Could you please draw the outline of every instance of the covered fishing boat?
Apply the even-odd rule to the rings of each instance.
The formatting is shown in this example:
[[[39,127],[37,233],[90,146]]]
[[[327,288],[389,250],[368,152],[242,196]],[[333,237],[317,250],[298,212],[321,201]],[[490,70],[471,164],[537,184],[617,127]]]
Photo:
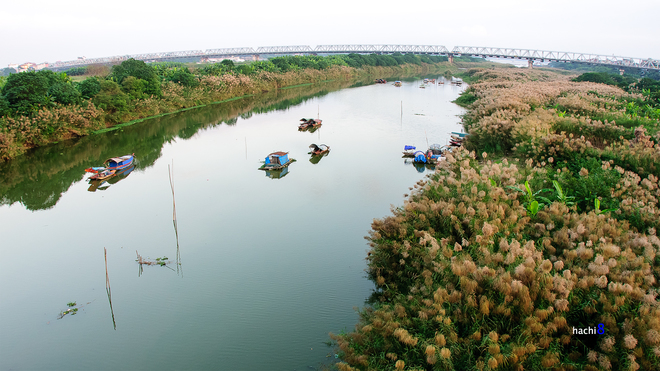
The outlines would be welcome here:
[[[125,168],[130,166],[133,162],[134,158],[134,154],[130,154],[132,155],[127,155],[119,157],[110,158],[104,162],[105,165],[108,170],[117,170]]]
[[[305,130],[313,128],[320,127],[322,123],[322,120],[318,119],[306,119],[304,118],[299,121],[303,122],[299,125],[299,130]]]
[[[414,158],[413,162],[420,163],[425,163],[423,164],[429,163],[429,159],[424,152],[420,151],[416,151],[414,154]]]
[[[265,159],[265,163],[258,169],[263,170],[276,170],[284,168],[288,166],[293,162],[297,160],[288,158],[288,152],[283,152],[275,152],[268,155]]]
[[[317,156],[325,154],[329,152],[330,148],[330,147],[324,144],[319,145],[317,146],[316,144],[312,144],[309,146],[310,150],[309,154],[313,156]]]
[[[394,83],[394,87],[395,86],[399,87],[402,86],[402,82],[400,81],[395,81]]]

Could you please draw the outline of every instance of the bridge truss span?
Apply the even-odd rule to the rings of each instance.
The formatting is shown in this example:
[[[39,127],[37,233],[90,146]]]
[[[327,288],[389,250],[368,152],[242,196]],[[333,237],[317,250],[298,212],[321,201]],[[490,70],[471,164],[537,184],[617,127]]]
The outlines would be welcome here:
[[[359,44],[355,45],[339,44],[337,45],[319,45],[313,50],[317,53],[335,53],[339,54],[344,53],[354,53],[365,54],[369,53],[384,54],[402,53],[403,54],[409,53],[418,54],[428,54],[445,55],[450,53],[446,47],[441,45],[395,45],[391,44],[377,45]]]
[[[484,47],[457,46],[452,49],[452,54],[457,55],[464,55],[484,57],[507,58],[512,58],[532,60],[549,61],[586,63],[625,67],[631,67],[647,69],[660,69],[660,60],[601,55],[594,54],[567,52],[548,51],[525,49],[517,49]]]
[[[356,53],[361,54],[391,54],[398,53],[407,54],[446,55],[450,57],[463,55],[483,57],[508,58],[527,59],[531,66],[533,61],[552,61],[597,64],[622,68],[627,67],[656,70],[660,70],[660,60],[580,53],[504,48],[464,46],[456,46],[451,51],[442,45],[411,45],[389,44],[336,44],[334,45],[318,45],[314,48],[306,45],[288,46],[265,46],[256,48],[246,47],[227,48],[156,53],[150,53],[87,59],[82,57],[76,60],[51,63],[48,68],[60,68],[82,66],[96,64],[116,64],[131,58],[148,62],[195,58],[202,60],[213,57],[220,58],[228,58],[242,56],[253,56],[256,60],[261,56],[284,55],[344,54]]]

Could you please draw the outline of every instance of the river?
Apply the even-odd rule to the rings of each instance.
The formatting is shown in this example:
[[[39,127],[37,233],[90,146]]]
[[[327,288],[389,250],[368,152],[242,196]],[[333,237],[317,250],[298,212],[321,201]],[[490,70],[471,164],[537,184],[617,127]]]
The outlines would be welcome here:
[[[408,78],[400,88],[392,85],[335,81],[273,92],[148,120],[122,129],[40,148],[0,166],[0,251],[3,263],[0,272],[0,370],[128,369],[143,370],[310,370],[334,360],[333,348],[326,346],[329,332],[351,331],[359,319],[354,307],[363,307],[375,287],[365,274],[366,240],[372,219],[388,216],[391,205],[402,205],[404,192],[431,171],[405,163],[400,154],[406,144],[425,150],[432,143],[447,144],[450,131],[460,131],[461,108],[452,103],[463,88],[449,84],[424,86],[420,78]],[[88,184],[84,168],[101,165],[106,158],[135,153],[135,168],[129,173],[100,184]],[[275,151],[286,151],[296,160],[283,175],[257,170],[266,155]],[[314,132],[299,132],[296,127],[302,117],[320,117],[324,124]],[[308,145],[313,143],[331,146],[327,156],[310,160]],[[165,265],[138,265],[137,254],[150,261],[167,258]],[[170,174],[172,172],[177,226],[173,222],[174,208]],[[58,317],[73,304],[77,312]]]

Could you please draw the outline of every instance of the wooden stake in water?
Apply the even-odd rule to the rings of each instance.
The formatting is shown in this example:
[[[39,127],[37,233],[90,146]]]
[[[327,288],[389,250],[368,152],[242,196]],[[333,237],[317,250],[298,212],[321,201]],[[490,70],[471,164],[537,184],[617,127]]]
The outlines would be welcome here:
[[[114,315],[111,298],[111,292],[108,273],[107,262],[107,250],[104,246],[105,269],[106,273],[106,289],[109,301],[110,306],[113,325],[113,326],[116,331],[116,324],[115,320]]]
[[[178,237],[178,230],[176,214],[175,195],[174,191],[173,176],[173,159],[172,161],[172,168],[170,172],[170,167],[168,164],[168,172],[173,198],[173,224],[175,233],[176,241],[176,256],[177,274],[180,270],[182,275],[183,275],[181,267],[180,254],[180,247]],[[246,151],[247,154],[247,148]]]
[[[425,129],[426,143],[427,141],[427,149],[429,147],[428,138],[426,131]]]

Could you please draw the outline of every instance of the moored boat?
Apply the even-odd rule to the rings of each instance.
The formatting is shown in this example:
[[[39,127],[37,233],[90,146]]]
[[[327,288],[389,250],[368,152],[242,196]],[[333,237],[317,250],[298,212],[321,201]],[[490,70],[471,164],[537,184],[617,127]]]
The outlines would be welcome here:
[[[384,84],[388,82],[387,81],[383,79],[376,79],[375,82],[380,84]]]
[[[329,152],[330,148],[330,147],[324,144],[321,144],[317,146],[316,144],[312,144],[309,146],[310,150],[309,154],[313,156],[317,156],[325,154]]]
[[[265,159],[265,163],[258,170],[278,170],[284,168],[288,166],[292,163],[296,161],[295,159],[289,159],[288,152],[278,151],[280,152],[275,152],[268,155]]]
[[[416,147],[411,145],[406,145],[404,146],[403,157],[414,157],[414,152],[415,154]]]
[[[130,154],[132,155],[128,155],[117,157],[111,158],[105,161],[106,169],[111,170],[117,170],[125,168],[129,166],[133,163],[134,158],[134,154]]]
[[[394,83],[394,87],[395,86],[399,87],[402,86],[402,82],[400,81],[395,81]]]
[[[89,180],[104,180],[109,178],[115,175],[116,171],[117,170],[111,170],[107,169],[102,171],[101,171],[91,176],[90,176]]]
[[[322,125],[322,120],[318,119],[307,119],[303,118],[302,120],[301,118],[302,123],[299,126],[299,130],[304,130],[319,127]]]

